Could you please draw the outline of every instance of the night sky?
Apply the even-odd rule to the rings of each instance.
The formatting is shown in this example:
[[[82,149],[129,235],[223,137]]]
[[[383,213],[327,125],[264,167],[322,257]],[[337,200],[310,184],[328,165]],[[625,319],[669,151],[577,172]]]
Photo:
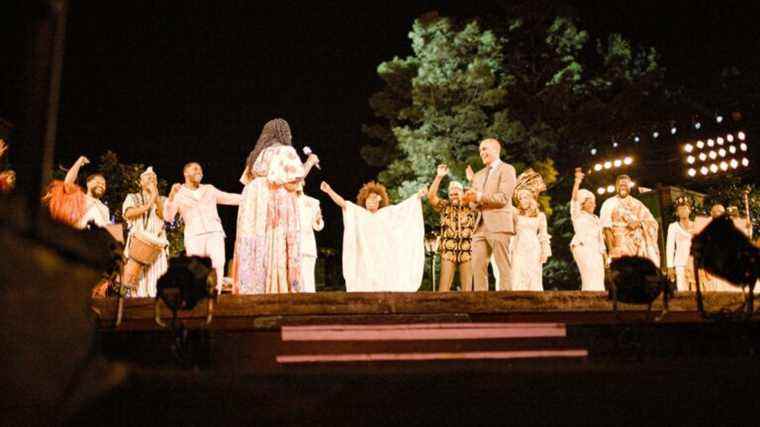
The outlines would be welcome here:
[[[266,120],[280,116],[290,121],[297,149],[307,144],[321,157],[323,170],[310,177],[306,192],[321,198],[317,185],[324,178],[346,197],[353,198],[361,183],[376,176],[377,170],[365,166],[358,149],[369,140],[361,133],[361,125],[372,120],[367,98],[381,86],[375,70],[381,61],[411,53],[407,36],[415,17],[430,10],[467,17],[497,11],[509,2],[458,1],[350,2],[242,1],[106,2],[99,0],[70,1],[56,157],[59,163],[70,164],[80,153],[95,158],[110,148],[125,161],[154,165],[160,177],[174,183],[181,180],[181,166],[188,161],[199,161],[206,169],[206,181],[228,191],[241,191],[238,181],[244,161]],[[728,64],[757,67],[758,30],[748,2],[674,1],[644,1],[632,6],[629,1],[575,1],[575,11],[594,38],[615,30],[634,41],[654,46],[662,53],[669,81],[693,88]],[[234,232],[235,209],[223,208],[222,213],[228,235]],[[341,228],[328,226],[319,240],[333,245]],[[0,116],[17,121],[18,110],[0,104]],[[326,213],[329,224],[340,224],[338,211],[330,209]],[[1,94],[6,97],[12,90],[3,87]]]

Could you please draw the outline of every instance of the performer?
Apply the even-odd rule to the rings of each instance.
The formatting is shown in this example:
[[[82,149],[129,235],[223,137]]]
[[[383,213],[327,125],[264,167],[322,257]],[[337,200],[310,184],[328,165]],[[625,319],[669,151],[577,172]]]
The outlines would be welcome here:
[[[227,193],[219,190],[212,185],[202,184],[203,172],[202,166],[194,161],[185,165],[183,169],[184,184],[173,184],[165,209],[164,215],[165,221],[172,222],[178,211],[185,223],[184,232],[184,241],[185,251],[188,256],[198,256],[210,258],[217,277],[217,292],[221,293],[224,275],[225,259],[225,235],[217,209],[218,204],[236,206],[240,204],[241,194]]]
[[[101,200],[106,190],[106,182],[104,176],[98,173],[91,174],[87,178],[87,190],[86,194],[75,182],[82,167],[90,163],[86,156],[80,156],[68,171],[63,181],[55,180],[50,184],[47,195],[42,199],[48,206],[53,218],[79,229],[84,229],[89,224],[93,224],[99,228],[111,224],[109,208]]]
[[[4,170],[0,172],[0,193],[8,193],[14,190],[15,186],[16,176],[15,172],[11,170]],[[3,139],[0,138],[0,160],[4,156],[8,149],[8,146]]]
[[[128,194],[123,203],[122,210],[123,216],[127,222],[129,230],[125,252],[125,257],[129,258],[132,240],[138,237],[144,239],[157,246],[163,246],[154,263],[145,268],[138,277],[136,294],[130,296],[145,297],[155,297],[157,280],[168,270],[168,242],[166,238],[163,215],[166,198],[159,195],[157,187],[157,176],[152,167],[148,167],[140,176],[141,192]]]
[[[660,267],[660,255],[657,241],[658,235],[658,223],[644,204],[630,195],[630,178],[626,175],[617,176],[616,183],[617,194],[604,202],[600,212],[600,218],[610,258],[614,259],[625,256],[638,256],[649,258],[656,266]]]
[[[321,231],[324,227],[319,200],[303,194],[303,185],[301,185],[298,194],[298,206],[300,214],[301,246],[301,271],[303,287],[303,291],[312,293],[316,292],[314,275],[317,257],[317,246],[314,231]]]
[[[693,222],[690,218],[691,214],[691,203],[689,198],[685,196],[681,196],[675,200],[677,221],[671,223],[668,228],[666,244],[666,264],[669,280],[675,281],[677,290],[680,291],[689,291],[695,289],[695,278],[693,269],[694,263],[690,254],[692,237],[695,233],[695,227]]]
[[[237,291],[243,294],[264,293],[289,293],[302,291],[300,261],[298,207],[296,195],[297,187],[318,159],[315,155],[310,155],[304,166],[292,145],[291,131],[287,121],[277,118],[266,123],[256,144],[246,162],[246,167],[241,180],[245,185],[238,214],[235,254],[234,280]]]
[[[480,155],[485,167],[473,176],[472,188],[465,193],[463,201],[477,212],[472,244],[472,264],[474,276],[474,290],[479,291],[488,291],[488,266],[489,258],[494,255],[498,267],[501,287],[506,290],[510,290],[511,264],[508,253],[509,244],[514,232],[514,226],[512,198],[516,181],[516,175],[514,167],[500,160],[501,144],[497,139],[486,139],[480,143]]]
[[[383,185],[371,181],[363,186],[357,196],[357,205],[345,200],[323,181],[320,188],[342,209],[344,222],[343,251],[343,273],[348,292],[396,291],[401,292],[413,292],[418,290],[423,276],[425,258],[424,241],[424,226],[420,199],[428,193],[424,187],[417,194],[398,204],[389,206],[389,201],[386,189]]]
[[[461,183],[454,181],[450,182],[448,188],[449,200],[439,198],[437,194],[442,180],[449,172],[448,165],[442,164],[437,167],[437,174],[429,190],[429,201],[434,210],[440,213],[440,249],[441,261],[439,291],[446,292],[450,290],[455,271],[459,268],[459,275],[460,287],[462,291],[472,291],[471,247],[473,230],[475,225],[476,212],[467,205],[462,203],[463,187]]]
[[[571,203],[571,219],[575,233],[570,244],[571,250],[580,272],[582,282],[581,291],[605,291],[604,275],[606,251],[600,219],[593,213],[596,205],[595,196],[591,191],[580,188],[584,175],[580,168],[576,168]]]
[[[519,176],[515,188],[515,196],[517,208],[517,214],[515,218],[515,236],[511,241],[511,289],[517,291],[543,291],[542,278],[542,269],[551,254],[550,241],[550,236],[547,231],[547,222],[545,214],[539,210],[538,195],[546,188],[540,175],[529,168]]]

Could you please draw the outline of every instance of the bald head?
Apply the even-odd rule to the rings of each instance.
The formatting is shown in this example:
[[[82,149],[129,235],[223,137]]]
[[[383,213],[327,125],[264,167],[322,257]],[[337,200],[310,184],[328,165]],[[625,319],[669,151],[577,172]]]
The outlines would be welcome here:
[[[183,169],[183,174],[185,179],[185,183],[193,187],[199,185],[202,180],[203,176],[203,172],[202,168],[199,163],[195,162],[190,162],[185,165]]]
[[[481,141],[479,148],[480,155],[484,165],[488,166],[495,161],[500,158],[501,150],[501,143],[497,140],[493,138],[489,138]]]

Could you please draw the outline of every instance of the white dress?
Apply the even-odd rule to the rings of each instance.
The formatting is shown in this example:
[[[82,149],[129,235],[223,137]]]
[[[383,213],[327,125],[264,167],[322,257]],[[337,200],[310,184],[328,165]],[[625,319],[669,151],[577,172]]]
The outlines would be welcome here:
[[[687,272],[688,267],[693,267],[690,251],[692,239],[692,233],[688,230],[684,229],[680,222],[674,222],[669,225],[668,230],[666,244],[666,264],[667,268],[674,268],[676,275],[676,283],[678,291],[687,291],[691,290],[690,281]],[[694,277],[692,272],[691,277]]]
[[[604,255],[606,251],[600,219],[595,215],[581,209],[580,204],[576,201],[571,201],[571,219],[575,233],[570,244],[571,251],[580,271],[582,283],[581,291],[604,291]]]
[[[537,217],[531,217],[520,215],[516,215],[515,234],[511,241],[512,291],[543,291],[542,278],[542,271],[543,265],[541,261],[542,255],[551,256],[550,237],[547,231],[547,222],[545,214],[539,212]]]

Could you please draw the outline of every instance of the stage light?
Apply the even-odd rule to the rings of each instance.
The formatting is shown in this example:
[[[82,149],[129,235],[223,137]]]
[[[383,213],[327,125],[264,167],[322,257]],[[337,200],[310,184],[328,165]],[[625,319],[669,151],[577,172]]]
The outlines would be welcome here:
[[[687,153],[691,153],[693,151],[694,147],[690,144],[686,144],[684,147],[684,151]]]
[[[699,140],[701,141],[698,141],[696,145],[698,149],[700,149],[704,148],[705,145],[703,141]]]
[[[695,157],[690,155],[690,156],[687,157],[687,163],[692,164],[694,164],[696,160]]]
[[[603,195],[605,193],[605,189],[603,187],[599,187],[601,188],[598,188],[597,192],[599,195]]]
[[[696,122],[694,125],[695,129],[699,130],[701,127],[702,126],[700,122]]]
[[[727,162],[723,161],[720,164],[720,169],[723,171],[727,171],[729,166]]]
[[[743,151],[747,151],[748,148],[746,144],[745,143],[741,143],[740,146],[740,150]]]
[[[607,192],[611,194],[615,192],[615,187],[613,185],[609,185],[606,190]]]
[[[671,134],[673,134],[673,135],[677,133],[677,129],[676,127],[672,127],[671,130]]]
[[[731,168],[735,169],[738,168],[739,164],[739,162],[735,159],[731,159],[730,164]]]
[[[688,169],[688,174],[691,178],[692,177],[696,176],[697,171],[693,168],[689,168],[691,169]]]
[[[715,143],[713,139],[708,139],[707,144],[708,147],[714,147]]]
[[[716,141],[717,141],[718,145],[723,145],[724,143],[724,139],[722,137],[718,137]]]
[[[707,175],[709,171],[709,170],[706,166],[702,166],[700,170],[700,173],[703,175]]]
[[[612,142],[614,143],[612,144],[613,148],[616,148],[620,145],[616,142]]]
[[[720,149],[719,149],[718,153],[720,157],[725,157],[726,155],[726,150],[722,148]]]
[[[618,159],[614,161],[614,165],[617,169],[618,168],[622,166],[622,161]]]
[[[592,148],[590,151],[591,155],[593,156],[597,154],[597,150],[596,148]]]
[[[719,169],[717,165],[715,164],[711,164],[710,167],[710,171],[713,173],[717,173]]]
[[[655,139],[659,137],[659,132],[655,132],[657,131],[653,132],[653,136]]]
[[[729,147],[729,152],[732,154],[736,153],[736,147],[732,145],[732,146]]]
[[[637,135],[634,139],[634,140],[636,143],[640,142],[640,137],[638,136]]]
[[[719,115],[716,118],[716,122],[718,123],[722,123],[723,119],[723,116]]]
[[[734,142],[734,136],[732,134],[728,134],[726,137],[727,141],[730,143]]]
[[[630,157],[625,157],[623,161],[624,164],[627,165],[631,165],[633,163],[633,159]]]
[[[747,138],[746,137],[745,133],[740,131],[737,135],[739,139],[739,140],[743,141]]]
[[[749,166],[749,160],[747,158],[743,158],[741,162],[742,166],[747,167]]]
[[[707,158],[707,155],[703,152],[699,154],[699,160],[704,162]]]
[[[714,151],[710,151],[709,154],[710,159],[714,160],[715,159],[717,158],[717,153]]]
[[[629,185],[632,188],[636,186],[636,183],[633,181],[631,181]]]
[[[594,166],[594,170],[598,172],[599,171],[601,171],[603,167],[602,166],[601,164],[597,164]]]
[[[612,166],[612,162],[608,161],[607,160],[604,164],[604,168],[606,169],[610,169]]]

